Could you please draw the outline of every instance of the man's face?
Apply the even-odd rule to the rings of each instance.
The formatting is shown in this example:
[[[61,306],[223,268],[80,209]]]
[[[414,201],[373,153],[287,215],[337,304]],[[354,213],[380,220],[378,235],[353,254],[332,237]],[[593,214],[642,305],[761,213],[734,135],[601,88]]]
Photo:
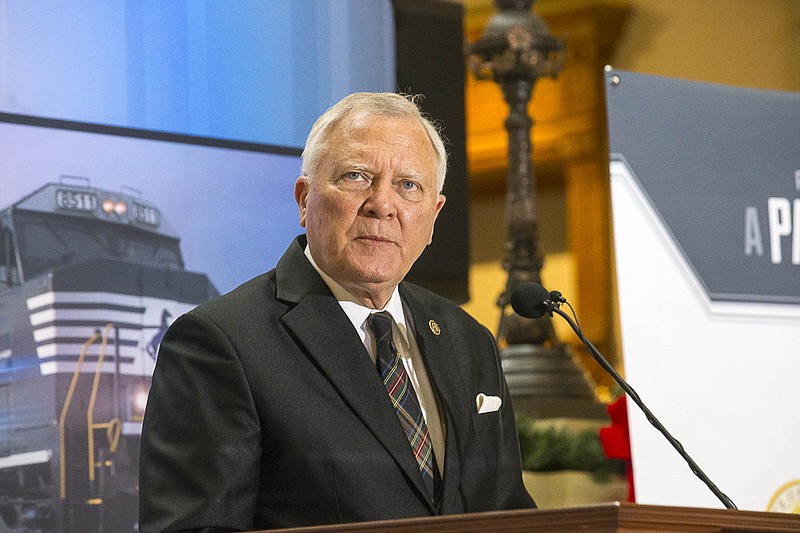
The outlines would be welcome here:
[[[435,221],[446,197],[438,193],[436,176],[437,164],[435,151],[422,125],[416,120],[377,116],[357,116],[345,118],[332,133],[324,153],[310,183],[304,175],[297,179],[294,195],[299,205],[301,225],[305,228],[311,254],[320,268],[363,302],[372,307],[382,307],[393,291],[431,240]]]

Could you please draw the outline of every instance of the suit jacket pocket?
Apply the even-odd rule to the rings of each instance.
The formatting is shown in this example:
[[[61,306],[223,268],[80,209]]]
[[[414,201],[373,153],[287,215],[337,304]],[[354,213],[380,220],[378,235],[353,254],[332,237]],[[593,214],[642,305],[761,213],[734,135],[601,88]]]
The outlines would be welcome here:
[[[473,425],[475,432],[484,432],[497,429],[500,423],[500,410],[492,412],[484,413],[476,413],[472,414]]]

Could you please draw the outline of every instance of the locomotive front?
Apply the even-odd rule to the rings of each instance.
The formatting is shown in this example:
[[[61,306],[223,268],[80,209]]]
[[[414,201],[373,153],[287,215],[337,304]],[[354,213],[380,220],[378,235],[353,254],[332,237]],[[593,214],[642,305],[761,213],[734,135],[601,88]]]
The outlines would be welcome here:
[[[206,275],[185,270],[177,234],[157,206],[131,191],[116,192],[63,182],[48,184],[0,212],[0,524],[19,531],[136,531],[138,499],[138,452],[143,412],[161,336],[174,318],[219,294]]]

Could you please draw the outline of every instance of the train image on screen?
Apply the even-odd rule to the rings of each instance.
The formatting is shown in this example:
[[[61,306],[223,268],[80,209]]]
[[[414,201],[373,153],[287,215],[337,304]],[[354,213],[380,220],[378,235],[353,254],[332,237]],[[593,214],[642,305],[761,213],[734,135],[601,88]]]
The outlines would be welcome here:
[[[219,294],[206,275],[185,270],[177,234],[158,208],[134,190],[115,192],[92,187],[88,180],[60,178],[0,210],[0,531],[82,532],[138,530],[138,453],[144,408],[161,336],[174,318]]]

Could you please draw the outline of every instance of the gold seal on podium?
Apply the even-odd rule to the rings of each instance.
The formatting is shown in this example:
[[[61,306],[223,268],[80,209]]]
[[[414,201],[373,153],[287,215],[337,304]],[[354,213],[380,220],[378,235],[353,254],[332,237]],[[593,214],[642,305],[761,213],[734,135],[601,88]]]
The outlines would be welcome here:
[[[778,489],[771,499],[767,508],[768,512],[779,512],[796,514],[800,514],[800,479],[787,483]]]

